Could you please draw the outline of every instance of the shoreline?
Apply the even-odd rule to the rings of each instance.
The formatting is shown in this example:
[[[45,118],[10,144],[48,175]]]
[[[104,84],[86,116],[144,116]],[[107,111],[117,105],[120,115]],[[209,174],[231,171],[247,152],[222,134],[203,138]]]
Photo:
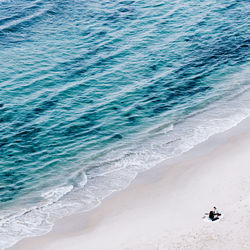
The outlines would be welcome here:
[[[121,191],[115,192],[108,197],[97,207],[89,212],[76,214],[65,217],[57,221],[52,231],[45,235],[31,238],[25,238],[9,249],[17,250],[42,249],[100,249],[199,249],[209,249],[213,247],[223,249],[247,249],[250,245],[247,236],[250,232],[250,224],[245,225],[244,218],[248,224],[250,220],[247,194],[250,190],[250,164],[247,168],[250,158],[247,154],[250,150],[250,118],[247,118],[236,126],[224,132],[212,136],[207,140],[180,156],[163,162],[153,168],[138,175],[127,188]],[[212,209],[214,205],[225,214],[224,220],[214,226],[201,220],[202,215]],[[240,212],[240,217],[232,216],[236,211]]]

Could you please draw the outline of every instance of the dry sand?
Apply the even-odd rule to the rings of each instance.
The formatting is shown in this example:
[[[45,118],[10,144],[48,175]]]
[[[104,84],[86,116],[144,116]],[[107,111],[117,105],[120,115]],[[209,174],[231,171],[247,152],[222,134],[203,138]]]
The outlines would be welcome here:
[[[90,250],[95,249],[99,250],[138,249],[144,250],[153,249],[224,249],[229,250],[250,249],[250,120],[248,119],[227,132],[214,136],[177,159],[171,161],[167,161],[137,177],[126,190],[115,193],[105,200],[99,207],[88,213],[78,214],[67,217],[57,222],[52,232],[44,236],[26,239],[20,242],[11,249],[20,250]],[[224,219],[217,223],[205,223],[202,219],[204,213],[210,211],[214,205],[224,213]]]

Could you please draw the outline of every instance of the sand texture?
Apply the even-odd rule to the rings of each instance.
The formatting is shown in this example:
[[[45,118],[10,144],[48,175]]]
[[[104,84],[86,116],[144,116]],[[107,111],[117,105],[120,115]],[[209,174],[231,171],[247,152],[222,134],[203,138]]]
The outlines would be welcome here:
[[[169,249],[234,249],[250,249],[250,129],[250,122],[247,120],[231,130],[211,138],[207,142],[203,143],[174,161],[167,161],[156,167],[140,175],[126,190],[115,193],[104,201],[100,206],[88,213],[70,216],[59,221],[51,232],[44,236],[24,240],[12,248],[16,250],[39,250],[93,250],[134,249],[138,250]],[[209,211],[214,206],[224,213],[224,218],[218,223],[205,223],[202,219],[203,214]]]

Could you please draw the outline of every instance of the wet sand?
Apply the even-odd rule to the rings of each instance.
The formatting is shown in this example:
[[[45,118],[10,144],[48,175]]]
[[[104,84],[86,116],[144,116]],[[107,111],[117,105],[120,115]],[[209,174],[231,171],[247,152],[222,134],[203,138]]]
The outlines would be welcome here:
[[[144,250],[153,249],[250,249],[250,144],[250,119],[247,119],[232,129],[212,137],[183,155],[175,159],[166,161],[152,169],[139,175],[127,189],[115,193],[103,201],[99,207],[87,213],[76,214],[59,220],[51,232],[43,236],[25,239],[10,249],[19,250],[80,250],[84,249],[88,250],[139,249]],[[210,211],[214,205],[224,214],[224,218],[218,223],[207,223],[202,220],[204,213]]]

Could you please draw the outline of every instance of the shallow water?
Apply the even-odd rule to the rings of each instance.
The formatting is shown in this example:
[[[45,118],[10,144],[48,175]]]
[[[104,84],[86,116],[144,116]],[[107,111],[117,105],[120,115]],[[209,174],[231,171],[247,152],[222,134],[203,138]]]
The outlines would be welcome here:
[[[48,232],[57,218],[76,211],[94,209],[108,194],[126,187],[138,173],[154,166],[162,160],[179,155],[214,134],[234,126],[250,114],[249,5],[247,1],[196,1],[192,0],[154,1],[117,1],[84,1],[80,0],[64,1],[49,1],[43,0],[27,1],[0,1],[0,208],[0,250],[25,237]]]

